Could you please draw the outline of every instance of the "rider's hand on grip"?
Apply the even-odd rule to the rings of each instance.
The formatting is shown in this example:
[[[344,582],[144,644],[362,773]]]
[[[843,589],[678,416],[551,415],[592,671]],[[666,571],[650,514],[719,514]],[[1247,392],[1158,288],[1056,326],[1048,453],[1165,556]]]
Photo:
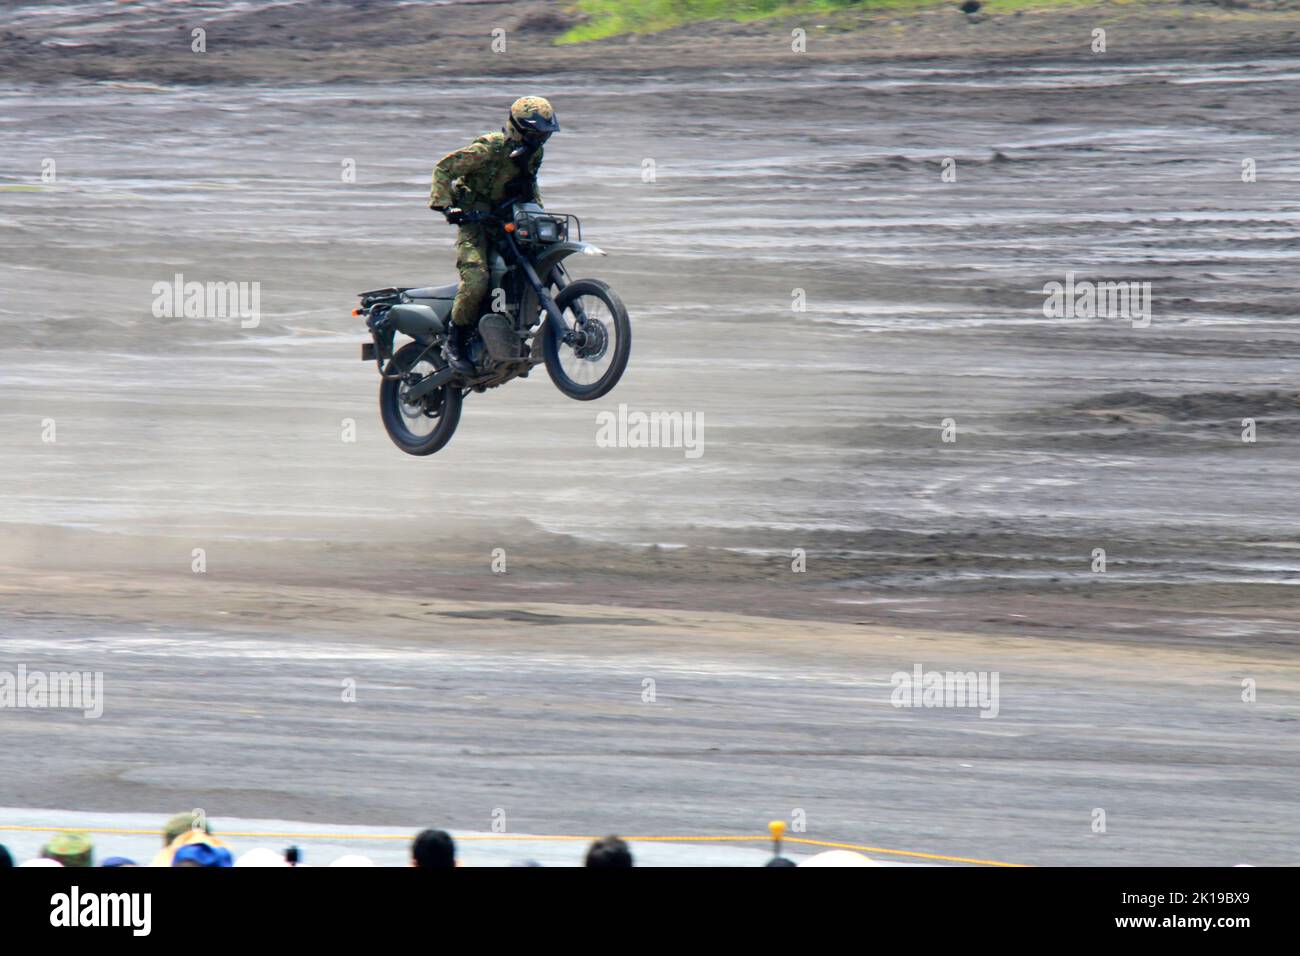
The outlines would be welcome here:
[[[446,220],[450,224],[456,225],[461,224],[464,220],[465,214],[463,210],[457,207],[448,207],[442,210]]]

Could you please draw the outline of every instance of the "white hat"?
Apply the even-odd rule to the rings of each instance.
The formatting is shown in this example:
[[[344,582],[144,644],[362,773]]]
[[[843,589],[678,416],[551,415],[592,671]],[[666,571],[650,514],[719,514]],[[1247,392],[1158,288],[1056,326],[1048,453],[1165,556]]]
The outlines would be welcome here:
[[[798,864],[799,867],[866,867],[881,866],[882,864],[860,853],[841,849],[836,849],[819,853]]]
[[[350,854],[337,858],[328,865],[331,867],[375,867],[374,862],[365,856]]]
[[[281,855],[267,848],[258,847],[248,851],[239,857],[233,865],[237,867],[287,867],[288,863]]]
[[[45,858],[34,858],[19,865],[22,867],[61,867],[64,865],[56,860]]]

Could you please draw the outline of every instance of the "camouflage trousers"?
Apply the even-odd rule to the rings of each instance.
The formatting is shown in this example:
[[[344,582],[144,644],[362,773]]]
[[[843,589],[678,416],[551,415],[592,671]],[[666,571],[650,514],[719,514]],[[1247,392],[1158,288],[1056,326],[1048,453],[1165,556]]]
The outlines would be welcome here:
[[[460,281],[451,314],[452,322],[457,325],[473,327],[480,316],[482,300],[488,291],[491,281],[487,258],[487,233],[482,223],[468,223],[460,226],[456,243],[457,258],[456,263]]]

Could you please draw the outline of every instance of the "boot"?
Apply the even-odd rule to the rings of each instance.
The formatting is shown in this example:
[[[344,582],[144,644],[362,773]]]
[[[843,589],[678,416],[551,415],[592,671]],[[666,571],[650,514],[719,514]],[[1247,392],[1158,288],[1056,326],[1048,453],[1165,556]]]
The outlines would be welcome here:
[[[449,326],[443,350],[444,357],[451,366],[462,375],[473,375],[475,368],[465,355],[465,342],[469,328],[452,322]]]

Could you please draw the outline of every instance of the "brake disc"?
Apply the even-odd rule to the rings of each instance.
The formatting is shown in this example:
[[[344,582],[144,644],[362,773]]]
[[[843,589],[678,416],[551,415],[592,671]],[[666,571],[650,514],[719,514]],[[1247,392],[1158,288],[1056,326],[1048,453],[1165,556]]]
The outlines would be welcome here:
[[[579,324],[579,331],[584,335],[583,343],[574,349],[575,355],[580,358],[591,361],[597,361],[604,355],[607,350],[609,342],[609,336],[603,324],[593,319],[588,319]]]

